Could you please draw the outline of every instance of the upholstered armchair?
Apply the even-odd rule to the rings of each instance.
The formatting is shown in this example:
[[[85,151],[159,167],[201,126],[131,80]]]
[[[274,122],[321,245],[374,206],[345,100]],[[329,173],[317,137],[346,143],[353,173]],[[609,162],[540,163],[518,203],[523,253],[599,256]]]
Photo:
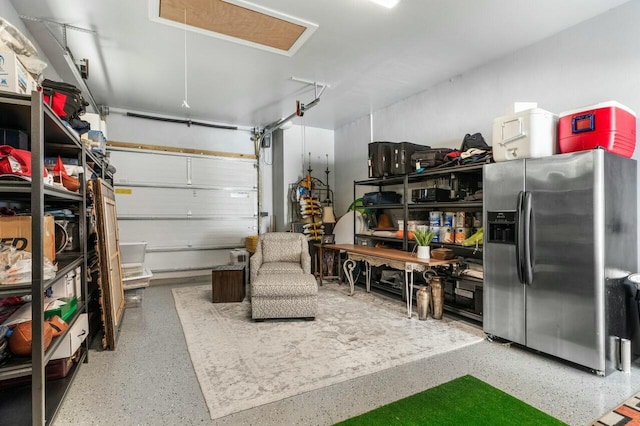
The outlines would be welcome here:
[[[312,319],[316,317],[317,303],[317,281],[311,273],[311,261],[305,236],[297,233],[268,233],[260,236],[256,249],[250,260],[252,319],[261,320],[269,318],[301,318]]]
[[[311,259],[309,254],[308,243],[304,235],[299,233],[277,232],[272,232],[261,235],[257,244],[255,252],[250,259],[251,283],[254,282],[258,274],[286,274],[290,273],[299,274],[307,274],[311,273]]]

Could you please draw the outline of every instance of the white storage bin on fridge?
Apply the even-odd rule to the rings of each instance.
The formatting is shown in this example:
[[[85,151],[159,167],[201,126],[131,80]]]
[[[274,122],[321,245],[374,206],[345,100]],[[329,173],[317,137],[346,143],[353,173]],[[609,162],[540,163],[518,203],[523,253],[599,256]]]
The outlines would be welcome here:
[[[492,144],[494,160],[497,162],[525,158],[535,158],[549,156],[557,153],[557,134],[558,116],[548,111],[538,108],[527,110],[503,116],[494,119]]]

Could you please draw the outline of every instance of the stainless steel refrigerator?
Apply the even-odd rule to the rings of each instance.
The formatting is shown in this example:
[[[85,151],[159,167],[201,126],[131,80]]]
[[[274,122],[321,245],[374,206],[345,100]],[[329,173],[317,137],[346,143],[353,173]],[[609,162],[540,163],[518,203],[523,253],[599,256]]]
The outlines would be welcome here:
[[[636,304],[621,278],[637,270],[636,161],[597,150],[558,155],[544,158],[518,160],[484,166],[484,304],[483,327],[487,334],[505,339],[586,367],[601,375],[607,374],[616,368],[615,336],[637,340],[638,318]]]

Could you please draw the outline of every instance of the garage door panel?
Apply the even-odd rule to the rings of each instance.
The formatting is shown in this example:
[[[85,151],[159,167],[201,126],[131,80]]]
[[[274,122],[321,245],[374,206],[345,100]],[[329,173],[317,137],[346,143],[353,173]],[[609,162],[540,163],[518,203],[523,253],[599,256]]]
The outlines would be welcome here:
[[[252,217],[257,215],[257,191],[249,191],[190,190],[186,189],[137,187],[138,188],[127,188],[127,193],[120,193],[116,195],[119,216],[123,217],[136,216],[140,217],[157,216],[186,216],[190,214],[194,216],[236,216],[240,215]]]
[[[194,157],[191,161],[191,182],[193,185],[202,186],[210,185],[228,188],[238,188],[257,189],[257,168],[254,167],[255,161],[225,158]],[[215,181],[211,181],[213,176],[215,176]],[[240,174],[239,169],[243,169]]]
[[[205,269],[209,269],[215,265],[227,264],[230,260],[229,250],[202,250],[200,251],[194,251],[174,253],[168,252],[151,252],[146,254],[145,261],[145,265],[154,273],[168,272],[184,270]]]
[[[120,219],[119,224],[119,234],[122,242],[129,242],[146,241],[148,249],[153,249],[173,247],[244,247],[246,237],[257,233],[255,219],[221,220],[216,221],[210,220],[203,221],[197,220],[156,220],[152,221],[126,220]]]
[[[175,155],[163,153],[152,153],[133,151],[113,151],[111,155],[111,162],[117,165],[117,172],[114,178],[114,185],[164,185],[168,186],[185,185],[223,189],[228,188],[254,190],[257,188],[257,170],[254,160],[218,157]]]
[[[187,271],[229,263],[229,248],[244,247],[246,236],[257,234],[258,216],[257,169],[255,160],[243,158],[188,155],[140,150],[112,149],[111,161],[117,170],[114,181],[115,185],[119,229],[122,242],[147,241],[145,264],[154,272]]]
[[[117,171],[114,177],[114,185],[129,185],[133,183],[158,185],[165,184],[181,184],[186,185],[188,180],[187,171],[187,158],[183,157],[159,154],[150,154],[146,152],[118,151],[111,151],[110,158],[111,163],[115,165]]]

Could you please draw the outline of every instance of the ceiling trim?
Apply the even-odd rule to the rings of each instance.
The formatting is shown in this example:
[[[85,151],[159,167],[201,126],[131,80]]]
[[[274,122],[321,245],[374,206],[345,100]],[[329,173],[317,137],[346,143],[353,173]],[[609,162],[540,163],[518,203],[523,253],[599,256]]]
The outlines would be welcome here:
[[[319,25],[287,14],[242,0],[224,0],[225,2],[282,20],[305,27],[305,29],[302,33],[288,50],[284,50],[211,31],[189,25],[187,25],[186,29],[193,32],[247,46],[290,57],[294,55],[313,34],[318,29]],[[185,24],[160,17],[160,0],[148,0],[148,9],[150,21],[184,30]]]

